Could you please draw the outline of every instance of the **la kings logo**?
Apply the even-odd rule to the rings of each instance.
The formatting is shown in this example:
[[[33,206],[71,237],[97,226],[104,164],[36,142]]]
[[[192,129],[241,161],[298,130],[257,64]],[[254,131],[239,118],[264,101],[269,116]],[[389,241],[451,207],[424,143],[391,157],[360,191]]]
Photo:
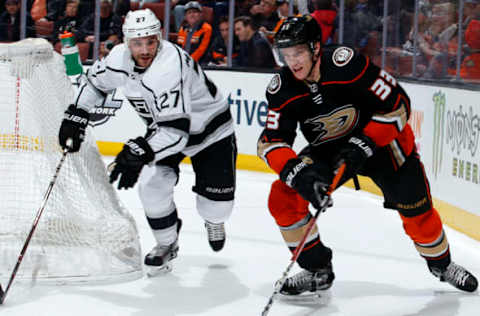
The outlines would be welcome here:
[[[90,110],[90,120],[89,124],[95,127],[106,123],[110,118],[115,116],[117,110],[119,110],[122,106],[123,100],[117,97],[117,88],[110,94],[108,94],[101,104],[97,105]]]

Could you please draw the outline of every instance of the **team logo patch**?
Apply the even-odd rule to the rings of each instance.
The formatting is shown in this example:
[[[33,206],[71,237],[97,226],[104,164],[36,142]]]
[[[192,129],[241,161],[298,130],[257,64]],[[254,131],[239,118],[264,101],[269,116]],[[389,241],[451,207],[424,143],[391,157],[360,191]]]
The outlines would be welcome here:
[[[341,67],[345,66],[350,61],[354,54],[353,50],[347,47],[338,47],[334,52],[332,57],[333,61],[336,66]]]
[[[270,94],[274,94],[279,91],[281,84],[281,79],[279,74],[275,74],[272,78],[267,88],[267,90]]]

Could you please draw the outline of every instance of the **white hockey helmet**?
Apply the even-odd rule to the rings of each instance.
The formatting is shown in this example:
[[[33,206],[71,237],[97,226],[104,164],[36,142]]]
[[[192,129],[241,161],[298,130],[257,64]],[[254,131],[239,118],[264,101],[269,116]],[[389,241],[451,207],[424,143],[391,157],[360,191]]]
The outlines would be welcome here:
[[[138,10],[134,11],[129,11],[126,16],[123,24],[122,29],[126,43],[133,38],[143,37],[153,35],[157,35],[158,39],[161,40],[161,23],[155,15],[151,10],[147,8],[147,9]]]

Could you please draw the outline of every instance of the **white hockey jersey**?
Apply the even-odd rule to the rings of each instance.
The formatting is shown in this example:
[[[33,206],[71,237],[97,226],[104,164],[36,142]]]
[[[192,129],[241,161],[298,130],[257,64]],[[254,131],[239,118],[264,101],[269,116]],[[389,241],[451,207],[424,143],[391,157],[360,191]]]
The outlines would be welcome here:
[[[210,145],[234,132],[233,122],[227,100],[214,84],[208,78],[200,67],[187,53],[177,46],[167,41],[162,41],[162,47],[150,66],[146,71],[142,72],[136,68],[128,47],[124,44],[116,45],[106,58],[96,61],[87,73],[87,79],[79,88],[74,103],[77,107],[90,111],[94,104],[98,104],[98,99],[103,98],[114,89],[120,88],[123,93],[147,126],[146,138],[155,153],[155,162],[180,151],[187,156],[192,156]]]

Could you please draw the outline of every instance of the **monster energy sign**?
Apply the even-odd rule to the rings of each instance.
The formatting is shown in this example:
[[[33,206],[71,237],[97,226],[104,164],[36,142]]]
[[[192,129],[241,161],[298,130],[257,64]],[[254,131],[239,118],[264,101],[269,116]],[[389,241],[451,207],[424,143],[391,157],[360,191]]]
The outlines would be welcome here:
[[[438,92],[433,95],[434,107],[434,124],[433,155],[432,168],[434,177],[437,178],[441,171],[444,154],[444,142],[446,148],[451,154],[451,176],[470,182],[478,184],[480,179],[479,174],[479,167],[480,161],[476,162],[480,136],[480,115],[476,113],[474,107],[460,105],[447,109],[445,93]]]

